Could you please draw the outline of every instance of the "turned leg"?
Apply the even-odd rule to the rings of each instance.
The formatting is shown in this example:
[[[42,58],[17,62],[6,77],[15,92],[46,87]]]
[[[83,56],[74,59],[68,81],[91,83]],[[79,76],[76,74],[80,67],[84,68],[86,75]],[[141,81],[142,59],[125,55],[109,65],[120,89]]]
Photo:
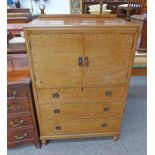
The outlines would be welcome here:
[[[112,138],[114,142],[118,140],[119,136],[120,135],[115,135],[117,136],[113,136]]]
[[[47,140],[41,140],[42,145],[47,145]]]
[[[35,147],[39,149],[40,147],[41,149],[41,145],[39,141],[35,141],[34,146],[35,144]]]

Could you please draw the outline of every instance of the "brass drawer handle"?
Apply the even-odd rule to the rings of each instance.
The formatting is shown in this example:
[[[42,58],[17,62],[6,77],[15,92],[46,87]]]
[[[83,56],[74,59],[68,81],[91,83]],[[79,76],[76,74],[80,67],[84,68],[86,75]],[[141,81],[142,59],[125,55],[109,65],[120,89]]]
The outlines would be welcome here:
[[[56,114],[60,113],[60,110],[59,109],[55,109],[52,111]]]
[[[105,107],[103,108],[104,112],[108,112],[109,111],[109,107]]]
[[[7,111],[14,109],[16,109],[17,112],[20,112],[21,110],[21,106],[17,104],[17,106],[11,106],[7,108]]]
[[[105,96],[109,96],[107,97],[112,96],[112,92],[110,91],[106,91],[105,94]]]
[[[89,61],[88,60],[88,56],[85,56],[84,60],[85,66],[88,66]]]
[[[14,135],[14,138],[17,140],[21,140],[27,137],[28,135],[28,133],[26,131],[23,135],[23,136]]]
[[[106,123],[102,123],[104,124],[101,124],[102,129],[103,128],[107,128],[108,125]]]
[[[25,120],[20,120],[19,123],[15,123],[12,121],[11,120],[10,125],[14,126],[12,127],[17,127],[23,125],[24,121]]]
[[[61,126],[55,126],[56,131],[57,130],[61,130]]]
[[[12,96],[8,96],[7,98],[8,100],[15,99],[17,95],[17,91],[13,91],[13,92]]]
[[[54,93],[52,94],[53,98],[59,98],[59,93]]]
[[[83,65],[83,61],[81,56],[79,57],[78,58],[78,65],[81,66]]]

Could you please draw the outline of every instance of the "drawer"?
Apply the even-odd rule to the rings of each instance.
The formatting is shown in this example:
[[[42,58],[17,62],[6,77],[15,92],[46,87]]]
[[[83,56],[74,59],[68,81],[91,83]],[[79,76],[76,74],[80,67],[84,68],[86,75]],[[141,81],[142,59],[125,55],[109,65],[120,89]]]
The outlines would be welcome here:
[[[20,127],[29,126],[33,126],[33,122],[31,114],[24,114],[26,115],[22,115],[16,116],[8,117],[7,121],[7,125],[8,129],[11,129]]]
[[[106,115],[111,114],[120,114],[122,110],[123,106],[123,104],[122,102],[112,101],[114,102],[110,102],[94,103],[68,103],[44,104],[40,105],[40,117],[44,119],[50,119],[66,117],[86,117],[93,116],[93,117]]]
[[[23,98],[21,99],[25,98],[23,99],[28,98],[29,98],[28,91],[27,90],[27,86],[25,85],[22,85],[18,86],[8,86],[7,89],[7,99],[10,100],[18,99]]]
[[[7,113],[10,114],[17,114],[30,112],[30,106],[31,102],[30,104],[31,101],[25,100],[17,100],[13,101],[13,100],[7,103]]]
[[[43,125],[41,131],[41,136],[50,136],[58,134],[62,135],[65,134],[82,134],[99,133],[104,133],[117,132],[119,131],[120,123],[120,117],[99,117],[101,118],[77,119],[55,120],[43,120],[42,125]]]
[[[34,129],[32,128],[25,128],[21,129],[18,129],[10,131],[8,131],[7,139],[8,143],[11,142],[17,142],[26,140],[31,139],[32,139],[36,138]]]
[[[72,89],[39,89],[37,90],[38,94],[39,103],[67,103],[90,102],[101,102],[105,100],[110,100],[115,99],[117,100],[124,99],[125,95],[125,88],[123,87],[108,87],[104,88],[86,88],[82,89],[78,88]]]

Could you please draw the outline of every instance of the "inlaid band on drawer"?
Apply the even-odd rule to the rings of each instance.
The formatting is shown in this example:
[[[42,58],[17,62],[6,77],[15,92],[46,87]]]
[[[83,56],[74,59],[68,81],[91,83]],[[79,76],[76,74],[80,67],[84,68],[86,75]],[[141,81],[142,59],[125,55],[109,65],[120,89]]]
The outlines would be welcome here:
[[[7,113],[10,114],[15,114],[19,113],[17,114],[23,113],[30,112],[30,103],[28,103],[32,101],[22,100],[20,100],[16,101],[18,100],[15,101],[11,100],[13,101],[9,101],[7,104]]]
[[[45,135],[50,136],[58,134],[81,134],[98,133],[116,132],[120,131],[119,130],[120,122],[120,117],[102,117],[98,118],[80,119],[66,119],[60,120],[62,119],[56,120],[41,120],[43,121],[43,125],[41,131],[41,135]]]
[[[31,114],[25,114],[27,115],[22,115],[9,117],[7,121],[7,125],[8,129],[19,128],[17,127],[31,126],[33,125],[32,117]]]
[[[10,100],[21,98],[29,98],[27,90],[27,86],[25,85],[21,85],[23,86],[8,86],[7,89],[8,89],[7,92],[7,99]]]
[[[120,114],[122,110],[123,104],[120,100],[120,103],[119,101],[115,102],[111,101],[111,102],[91,103],[69,103],[51,104],[43,104],[39,105],[40,107],[40,114],[41,118],[46,119],[51,119],[67,117],[86,117],[93,116],[93,117],[106,115],[109,114]]]
[[[35,132],[33,128],[27,128],[23,129],[19,129],[10,131],[8,131],[8,137],[7,135],[8,139],[8,143],[11,142],[16,142],[25,140],[30,139],[36,138],[35,137]]]
[[[72,89],[37,89],[39,101],[40,105],[42,103],[67,103],[84,102],[100,102],[106,100],[116,99],[117,100],[124,99],[125,95],[125,92],[124,87],[106,87],[104,88],[86,88],[82,89],[78,88]]]

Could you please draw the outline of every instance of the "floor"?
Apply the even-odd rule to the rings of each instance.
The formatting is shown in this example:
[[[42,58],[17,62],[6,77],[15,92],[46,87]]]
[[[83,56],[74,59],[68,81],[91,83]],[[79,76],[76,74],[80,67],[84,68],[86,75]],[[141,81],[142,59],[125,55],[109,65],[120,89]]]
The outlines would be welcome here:
[[[8,155],[146,155],[147,153],[147,92],[146,88],[147,82],[147,78],[145,77],[132,77],[128,96],[127,105],[124,116],[121,133],[120,138],[120,139],[115,142],[114,142],[110,139],[99,138],[74,140],[52,141],[47,144],[49,145],[44,146],[40,149],[36,149],[33,145],[26,145],[11,149],[8,150]]]

